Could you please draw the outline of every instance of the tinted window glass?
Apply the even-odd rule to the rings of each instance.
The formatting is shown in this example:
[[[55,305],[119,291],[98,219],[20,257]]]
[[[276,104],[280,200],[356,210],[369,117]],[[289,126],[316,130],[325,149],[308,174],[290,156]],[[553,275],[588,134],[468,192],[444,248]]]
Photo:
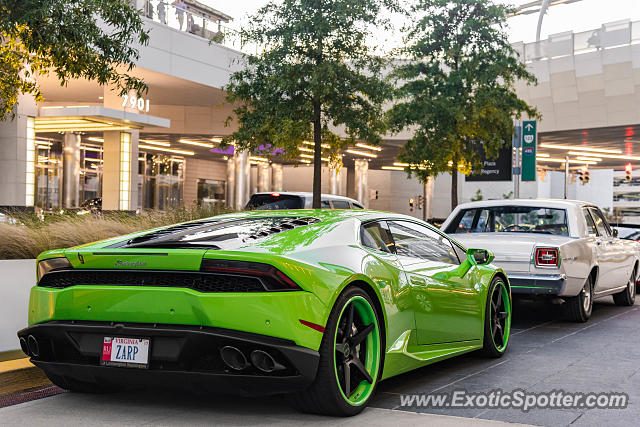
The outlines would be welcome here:
[[[450,234],[457,233],[503,232],[545,233],[543,234],[568,235],[567,215],[565,210],[532,206],[497,206],[493,207],[485,207],[462,210],[447,228],[446,232]]]
[[[387,229],[382,227],[379,223],[369,223],[361,226],[361,239],[364,246],[386,252],[390,252],[393,244],[392,240]]]
[[[607,223],[599,209],[594,208],[590,208],[590,211],[592,214],[594,222],[600,236],[611,236],[611,233]]]
[[[444,236],[424,226],[414,223],[406,221],[388,221],[390,231],[394,240],[396,251],[398,255],[451,264],[458,264],[459,260],[449,240]]]
[[[324,209],[329,209],[331,208],[330,204],[328,200],[321,200],[321,208]]]
[[[364,207],[359,204],[355,203],[352,203],[352,208],[355,209],[364,209]]]
[[[335,209],[350,209],[350,207],[349,202],[340,200],[333,200],[332,202],[334,210]]]
[[[597,236],[597,230],[593,220],[587,209],[583,209],[583,214],[586,222],[587,230],[587,234],[591,236]]]
[[[288,195],[283,195],[276,193],[271,194],[256,194],[252,195],[245,209],[256,210],[272,210],[295,209],[304,209],[304,199],[298,196]]]

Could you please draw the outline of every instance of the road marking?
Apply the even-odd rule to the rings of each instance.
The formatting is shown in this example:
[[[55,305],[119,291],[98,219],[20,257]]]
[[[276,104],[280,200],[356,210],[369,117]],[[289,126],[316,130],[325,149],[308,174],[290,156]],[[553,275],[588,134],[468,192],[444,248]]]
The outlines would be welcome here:
[[[589,325],[574,331],[570,333],[555,339],[550,342],[551,344],[563,339],[574,335],[587,329],[591,328],[607,321],[632,312],[638,310],[638,306],[631,309],[606,318],[596,322],[591,322]]]
[[[28,358],[24,358],[20,359],[12,360],[0,362],[0,374],[12,371],[34,367],[34,365],[30,362]]]

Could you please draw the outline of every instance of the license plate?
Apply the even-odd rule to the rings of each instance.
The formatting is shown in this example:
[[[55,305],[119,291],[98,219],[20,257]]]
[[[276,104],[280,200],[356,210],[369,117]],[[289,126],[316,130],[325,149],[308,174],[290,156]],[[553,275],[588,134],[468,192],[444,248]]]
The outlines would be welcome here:
[[[101,362],[102,365],[126,367],[139,368],[145,369],[148,367],[150,339],[118,337],[104,337]]]

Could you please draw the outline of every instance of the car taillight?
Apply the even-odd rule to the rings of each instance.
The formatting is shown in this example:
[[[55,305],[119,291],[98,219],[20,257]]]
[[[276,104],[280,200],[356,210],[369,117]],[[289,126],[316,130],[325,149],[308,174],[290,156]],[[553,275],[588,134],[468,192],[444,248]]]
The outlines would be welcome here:
[[[535,255],[535,262],[536,266],[541,267],[558,267],[560,264],[560,256],[558,248],[537,248]]]
[[[269,291],[293,290],[301,290],[301,288],[290,278],[272,265],[255,262],[228,260],[212,259],[204,259],[201,264],[201,271],[233,275],[241,275],[261,278],[260,279]]]

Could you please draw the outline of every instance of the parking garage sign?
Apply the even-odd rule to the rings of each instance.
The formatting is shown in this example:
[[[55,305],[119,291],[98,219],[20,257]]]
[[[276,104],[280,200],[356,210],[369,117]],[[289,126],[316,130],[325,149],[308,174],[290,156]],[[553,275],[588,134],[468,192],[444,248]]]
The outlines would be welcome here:
[[[536,181],[536,155],[537,133],[537,123],[534,119],[529,121],[523,121],[522,130],[522,173],[521,177],[522,181]]]

